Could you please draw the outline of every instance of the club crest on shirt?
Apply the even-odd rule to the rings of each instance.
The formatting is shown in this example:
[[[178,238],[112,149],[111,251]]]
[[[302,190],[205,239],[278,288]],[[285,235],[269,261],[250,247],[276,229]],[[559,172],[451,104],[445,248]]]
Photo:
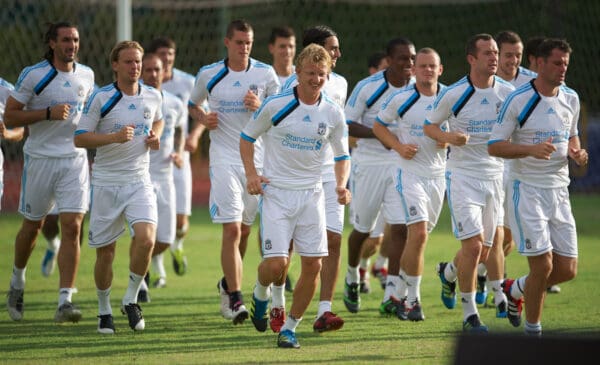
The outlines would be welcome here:
[[[144,115],[143,113],[144,119],[150,119],[151,117],[151,112],[149,108],[148,107],[144,107]]]
[[[318,126],[318,128],[317,133],[322,136],[323,134],[324,136],[327,130],[327,127],[325,123],[321,122],[320,122]]]
[[[501,102],[503,101],[500,101],[496,103],[496,114],[499,114],[499,112],[503,103]]]
[[[78,89],[77,94],[79,97],[84,97],[85,95],[85,90],[83,85],[79,85]]]

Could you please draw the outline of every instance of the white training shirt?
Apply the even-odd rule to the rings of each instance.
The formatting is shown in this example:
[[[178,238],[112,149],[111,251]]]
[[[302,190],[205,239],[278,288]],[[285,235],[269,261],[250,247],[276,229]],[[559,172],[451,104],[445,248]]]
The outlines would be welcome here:
[[[345,107],[346,124],[355,123],[360,124],[370,129],[373,127],[376,118],[385,100],[392,94],[400,89],[389,83],[386,76],[388,70],[382,70],[358,82],[353,91]],[[353,161],[362,165],[385,165],[395,160],[397,153],[384,147],[382,143],[376,138],[358,138],[356,149],[352,151]]]
[[[348,86],[347,80],[342,76],[334,72],[331,72],[322,90],[322,92],[335,102],[339,106],[343,109],[346,101]],[[322,169],[322,178],[323,182],[328,182],[335,181],[335,173],[333,167],[335,161],[333,152],[329,146],[327,146],[323,154],[324,161]],[[290,89],[298,84],[297,79],[297,74],[293,73],[281,90],[286,90]]]
[[[160,146],[159,150],[150,150],[150,176],[153,181],[168,181],[172,179],[173,167],[173,162],[171,158],[174,148],[174,140],[175,128],[183,126],[186,115],[184,105],[180,99],[175,95],[163,90],[162,93],[162,112],[164,124],[163,131],[160,140]]]
[[[271,66],[250,58],[247,69],[240,72],[233,71],[228,66],[228,58],[203,67],[198,72],[190,100],[192,104],[197,105],[208,99],[210,111],[218,113],[218,127],[210,132],[211,141],[209,155],[211,166],[222,165],[242,165],[239,149],[239,139],[240,133],[252,116],[252,112],[245,107],[243,100],[248,90],[254,90],[262,101],[268,96],[276,94],[279,90],[279,82],[274,70]],[[262,167],[262,149],[259,142],[256,147],[255,162],[257,167]]]
[[[151,87],[139,84],[138,94],[132,96],[126,95],[119,90],[116,82],[101,88],[93,93],[84,110],[80,125],[75,134],[90,132],[105,134],[118,132],[125,126],[131,125],[135,127],[133,140],[123,143],[113,143],[98,147],[92,168],[92,185],[101,186],[111,186],[126,185],[140,181],[150,181],[149,168],[149,149],[146,144],[146,139],[152,127],[153,123],[162,119],[162,97],[159,91]]]
[[[347,132],[342,109],[323,92],[319,101],[313,105],[306,105],[298,99],[295,87],[267,99],[242,132],[241,137],[248,141],[255,142],[258,137],[262,135],[265,148],[264,176],[269,179],[272,186],[283,189],[298,190],[303,189],[320,188],[322,183],[322,174],[323,156],[326,146],[331,144],[335,161],[349,159]]]
[[[517,73],[514,79],[509,81],[512,85],[516,88],[524,84],[537,77],[537,73],[521,66],[519,66],[517,70]]]
[[[58,71],[49,61],[45,60],[37,64],[25,68],[19,77],[11,96],[20,103],[25,105],[25,110],[40,110],[60,104],[69,104],[71,108],[69,117],[65,120],[44,120],[28,125],[29,134],[24,145],[24,153],[35,158],[68,158],[86,154],[85,149],[74,147],[73,136],[81,117],[85,102],[93,91],[94,85],[94,72],[88,67],[78,63],[74,63],[72,72],[66,72]]]
[[[552,142],[557,149],[551,155],[549,160],[543,160],[532,157],[521,158],[512,160],[510,176],[531,185],[546,188],[566,187],[570,183],[568,167],[568,142],[571,137],[578,136],[577,124],[579,119],[580,107],[578,93],[564,85],[560,86],[558,93],[555,97],[547,97],[538,93],[532,81],[519,87],[516,91],[509,95],[498,116],[498,122],[493,129],[489,144],[504,140],[509,140],[514,144],[531,145],[541,143],[552,137]]]
[[[439,148],[436,141],[425,135],[423,131],[423,124],[428,113],[432,110],[436,95],[428,96],[420,94],[414,83],[403,88],[389,96],[382,106],[376,118],[376,122],[388,127],[393,127],[396,135],[402,144],[416,144],[419,150],[410,161],[403,158],[394,150],[394,159],[401,168],[421,177],[432,178],[444,176],[446,161],[446,149]],[[438,95],[445,86],[438,84]],[[447,124],[443,124],[441,129],[447,129]]]
[[[515,89],[511,84],[494,75],[494,86],[484,89],[480,89],[473,86],[469,77],[466,76],[442,91],[435,100],[432,110],[425,121],[425,124],[436,124],[440,125],[447,120],[450,131],[458,131],[470,136],[466,145],[460,146],[451,145],[446,170],[459,172],[465,175],[488,180],[500,178],[503,170],[503,160],[499,158],[490,156],[487,150],[487,143],[501,106],[508,94]]]
[[[166,91],[178,97],[183,102],[185,116],[184,119],[184,123],[182,126],[184,139],[187,137],[189,128],[188,125],[188,109],[187,107],[189,102],[195,79],[193,75],[173,67],[172,74],[172,78],[163,82],[161,87],[163,91]]]
[[[12,84],[1,78],[0,79],[0,121],[4,121],[4,114],[6,102],[10,93],[14,88]],[[3,168],[4,158],[3,153],[0,147],[0,188],[3,181]]]

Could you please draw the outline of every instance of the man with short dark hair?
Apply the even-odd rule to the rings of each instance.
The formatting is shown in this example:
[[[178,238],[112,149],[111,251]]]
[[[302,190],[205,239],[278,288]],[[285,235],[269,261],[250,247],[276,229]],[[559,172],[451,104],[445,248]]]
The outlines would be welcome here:
[[[487,260],[490,250],[501,250],[500,244],[494,244],[494,239],[498,234],[498,222],[502,221],[503,211],[502,207],[503,195],[502,183],[503,161],[488,154],[486,145],[501,105],[508,94],[514,90],[513,86],[496,76],[498,64],[498,47],[490,34],[476,34],[467,41],[466,58],[470,66],[469,74],[447,88],[439,94],[425,122],[423,133],[441,143],[449,143],[451,151],[446,164],[447,199],[452,215],[453,234],[462,243],[453,261],[440,263],[437,268],[442,287],[441,299],[447,308],[452,309],[456,304],[456,282],[458,278],[463,316],[463,331],[474,333],[487,332],[487,327],[481,321],[476,304],[476,284],[478,263]],[[498,311],[497,316],[506,316],[506,300],[502,294],[501,281],[494,288]],[[448,120],[448,131],[443,131],[440,126]]]
[[[549,286],[573,279],[576,275],[578,253],[576,227],[570,204],[568,188],[569,182],[568,161],[569,157],[579,165],[588,164],[588,152],[580,146],[577,126],[580,110],[579,98],[576,92],[564,85],[572,49],[566,41],[561,39],[547,39],[538,46],[536,62],[538,75],[531,83],[510,94],[502,107],[488,144],[489,153],[494,156],[512,159],[509,208],[509,218],[519,252],[527,257],[530,273],[515,280],[506,279],[504,286],[505,294],[509,298],[508,319],[515,328],[521,324],[522,297],[526,299],[526,320],[524,328],[526,334],[537,336],[542,334],[541,320],[546,290]]]
[[[221,264],[223,271],[223,278],[219,280],[217,285],[221,298],[221,313],[224,318],[232,320],[233,324],[241,324],[249,316],[242,297],[242,261],[247,247],[248,237],[258,209],[258,197],[250,194],[245,190],[246,178],[239,150],[239,135],[254,111],[258,109],[265,98],[278,92],[280,84],[272,67],[250,57],[254,38],[254,33],[250,24],[242,20],[234,20],[228,26],[224,43],[227,50],[227,58],[201,68],[196,77],[196,82],[190,98],[190,111],[199,117],[201,123],[197,123],[187,140],[188,144],[196,142],[202,129],[206,127],[210,132],[211,143],[209,152],[211,177],[210,210],[213,223],[222,224],[223,230],[221,252]],[[263,155],[261,145],[257,142],[256,167],[261,169]],[[210,111],[207,115],[199,106],[207,99]]]

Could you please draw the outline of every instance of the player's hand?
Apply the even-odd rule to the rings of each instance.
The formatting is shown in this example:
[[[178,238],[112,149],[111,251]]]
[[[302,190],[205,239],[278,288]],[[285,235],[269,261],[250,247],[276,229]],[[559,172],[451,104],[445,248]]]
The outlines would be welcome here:
[[[574,160],[576,164],[580,166],[584,166],[587,165],[588,161],[588,154],[586,150],[584,149],[580,149],[570,148],[569,151],[569,157],[570,157]]]
[[[249,89],[243,99],[244,105],[249,111],[253,112],[257,110],[260,107],[261,103],[260,99],[258,97],[255,93],[250,90]]]
[[[0,123],[0,138],[5,139],[6,137],[6,128],[3,122],[1,120]]]
[[[462,146],[466,145],[468,141],[470,136],[461,132],[449,132],[449,137],[450,137],[448,142],[452,145],[457,146]]]
[[[69,104],[59,104],[52,106],[50,109],[50,119],[53,120],[66,120],[68,117],[70,113],[70,108],[71,108]]]
[[[198,146],[198,138],[197,138],[193,136],[188,136],[185,141],[184,149],[192,153],[196,151]]]
[[[183,165],[183,159],[180,153],[172,153],[170,156],[171,159],[174,165],[179,169],[181,169]]]
[[[262,195],[264,192],[262,188],[263,184],[269,184],[270,182],[266,177],[259,175],[254,175],[252,176],[247,176],[247,190],[249,194],[254,195]]]
[[[123,126],[120,131],[116,133],[116,143],[124,143],[129,141],[133,139],[134,133],[134,127],[132,126]]]
[[[342,205],[346,205],[350,203],[352,199],[351,193],[350,192],[347,188],[343,187],[336,187],[336,193],[338,197],[337,199],[338,203]]]
[[[553,138],[551,137],[546,140],[546,141],[533,145],[532,146],[531,156],[537,159],[549,160],[552,153],[558,149],[552,143]]]
[[[158,150],[160,147],[160,141],[158,137],[152,129],[150,129],[148,137],[146,139],[146,144],[150,149],[154,150]]]
[[[418,145],[414,144],[402,144],[399,149],[398,152],[404,159],[409,160],[413,158],[418,151]]]
[[[206,126],[207,129],[212,130],[216,129],[218,125],[218,117],[216,112],[210,112],[202,119],[202,123]]]

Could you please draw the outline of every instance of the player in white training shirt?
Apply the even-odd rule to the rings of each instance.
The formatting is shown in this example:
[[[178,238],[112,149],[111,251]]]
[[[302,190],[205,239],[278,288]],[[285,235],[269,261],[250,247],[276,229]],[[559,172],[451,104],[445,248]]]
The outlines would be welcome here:
[[[223,230],[221,253],[221,261],[224,277],[219,281],[218,286],[221,297],[221,313],[227,319],[232,319],[234,324],[240,324],[249,316],[242,297],[242,260],[246,250],[248,238],[258,207],[258,197],[248,194],[245,189],[246,179],[239,151],[239,134],[250,118],[253,111],[257,110],[264,98],[277,92],[280,87],[273,67],[250,58],[254,34],[251,26],[243,20],[234,20],[229,24],[224,41],[228,57],[218,62],[202,67],[197,74],[196,81],[190,100],[190,107],[193,112],[202,112],[198,105],[208,99],[210,113],[203,116],[188,138],[195,140],[199,137],[198,130],[204,124],[209,131],[211,141],[209,154],[211,179],[210,212],[214,223],[222,224]],[[262,151],[257,147],[256,164],[258,168],[262,168]]]
[[[172,255],[174,271],[179,275],[184,275],[187,269],[187,259],[184,253],[183,242],[189,228],[189,218],[192,212],[192,174],[190,162],[190,152],[185,149],[182,153],[183,164],[173,169],[174,182],[176,193],[176,238],[170,250]],[[187,138],[189,129],[188,122],[189,122],[187,105],[194,85],[194,76],[174,67],[176,55],[176,44],[172,39],[165,37],[160,37],[153,40],[146,52],[155,53],[162,59],[165,74],[161,89],[175,95],[182,101],[185,108],[184,124],[182,125],[183,139]],[[159,277],[152,283],[156,287],[163,287],[166,283],[166,273],[163,262],[163,255],[153,256],[153,266]]]
[[[300,348],[295,336],[295,331],[314,295],[317,286],[322,257],[327,255],[325,208],[322,178],[323,155],[327,144],[331,144],[335,161],[336,192],[338,204],[347,204],[351,197],[346,187],[350,166],[346,129],[342,109],[321,92],[331,67],[331,57],[322,46],[311,44],[300,53],[296,62],[297,86],[273,97],[268,98],[243,130],[240,141],[240,148],[247,176],[247,189],[252,194],[263,194],[261,209],[261,230],[263,258],[258,270],[258,277],[253,296],[252,321],[258,331],[266,331],[268,320],[267,316],[270,286],[286,272],[289,261],[289,244],[293,239],[294,249],[301,257],[301,275],[294,290],[294,299],[288,317],[280,330],[277,343],[280,348]],[[254,143],[260,135],[264,136],[265,156],[264,175],[259,175],[254,162]]]
[[[272,28],[268,47],[273,59],[272,65],[278,77],[280,85],[284,85],[291,76],[295,75],[294,60],[296,52],[296,38],[293,29],[287,26],[281,26]]]
[[[374,134],[395,152],[394,161],[395,165],[393,184],[401,199],[401,205],[397,208],[404,214],[407,227],[407,240],[400,259],[399,281],[394,284],[394,290],[380,308],[380,312],[395,314],[401,319],[420,321],[425,319],[420,302],[420,286],[424,263],[424,253],[428,234],[436,224],[442,207],[445,189],[444,178],[446,155],[445,145],[440,145],[423,133],[423,123],[436,98],[442,87],[437,81],[442,72],[442,67],[439,56],[436,51],[430,48],[424,48],[417,52],[413,68],[416,82],[392,94],[384,103],[377,116],[373,129]]]
[[[502,182],[503,160],[488,155],[486,146],[501,104],[514,87],[496,76],[498,57],[498,50],[493,37],[488,34],[478,34],[467,40],[466,57],[470,67],[469,74],[442,91],[437,98],[424,126],[424,133],[439,142],[451,144],[446,168],[447,194],[455,237],[462,242],[453,262],[438,265],[439,276],[442,283],[442,300],[447,308],[454,308],[456,301],[455,282],[458,277],[463,313],[463,330],[469,332],[487,332],[487,327],[481,322],[475,301],[477,268],[478,262],[485,262],[490,250],[502,250],[501,244],[493,244],[499,222],[503,214],[502,203],[503,197]],[[497,316],[506,316],[506,299],[502,294],[501,281],[489,282],[494,290],[496,304],[499,309]],[[439,126],[447,120],[449,125],[449,131],[445,132]],[[492,269],[488,260],[488,270]]]
[[[0,140],[4,140],[18,142],[23,138],[24,132],[24,128],[22,127],[11,129],[7,128],[4,124],[3,119],[6,101],[9,96],[11,91],[14,90],[14,86],[10,83],[0,77]],[[3,191],[3,168],[4,158],[2,150],[0,148],[0,204],[2,199]]]
[[[510,303],[508,317],[513,326],[520,326],[522,297],[527,301],[525,333],[538,336],[542,333],[541,320],[546,288],[575,278],[578,253],[576,227],[570,204],[568,188],[569,183],[568,158],[572,159],[579,165],[587,165],[589,156],[585,149],[581,149],[577,125],[580,112],[579,97],[575,91],[565,86],[564,82],[572,49],[566,41],[559,39],[546,39],[539,47],[537,58],[538,76],[532,82],[522,85],[508,97],[500,112],[488,144],[488,149],[491,155],[512,159],[510,178],[509,221],[519,252],[527,258],[530,270],[528,275],[514,280],[507,279],[504,288]]]
[[[349,126],[350,135],[359,138],[357,146],[353,151],[353,160],[351,186],[353,196],[351,220],[354,228],[348,239],[348,266],[344,286],[344,303],[350,312],[357,313],[360,309],[359,283],[360,279],[359,268],[360,255],[363,243],[375,226],[380,210],[391,229],[391,242],[387,249],[389,263],[387,279],[392,285],[386,286],[380,312],[387,315],[386,308],[391,308],[395,314],[395,306],[388,307],[385,302],[392,302],[391,296],[397,296],[393,289],[399,286],[400,259],[406,239],[405,217],[401,209],[400,197],[396,191],[393,179],[393,172],[395,165],[395,152],[388,149],[375,137],[372,130],[377,114],[385,100],[396,91],[409,84],[412,76],[415,54],[414,44],[406,38],[401,37],[390,40],[385,48],[389,64],[388,68],[362,80],[356,85],[345,108],[346,120]]]
[[[323,268],[321,272],[320,300],[316,320],[313,325],[314,331],[321,332],[340,329],[343,325],[343,319],[332,312],[332,303],[341,261],[341,242],[344,220],[344,206],[338,204],[335,190],[334,157],[330,147],[326,147],[324,154],[323,174],[322,178],[325,197],[328,247],[328,256],[323,258]],[[332,59],[332,70],[336,65],[337,61],[341,56],[339,40],[336,33],[329,26],[319,25],[314,27],[306,29],[303,34],[303,48],[313,43],[323,46],[329,53]],[[323,88],[323,92],[336,102],[342,109],[345,104],[348,86],[345,77],[331,71]],[[278,288],[274,288],[273,302],[278,303],[277,296],[284,304],[283,291]],[[284,85],[283,90],[286,90],[297,84],[297,72]],[[271,323],[275,322],[271,317]]]
[[[60,217],[62,248],[57,256],[60,273],[59,286],[59,302],[55,317],[56,322],[78,322],[82,312],[71,302],[79,261],[79,238],[81,226],[89,201],[89,172],[86,151],[73,145],[73,133],[80,120],[84,104],[94,87],[94,74],[91,69],[76,62],[79,46],[79,34],[76,27],[66,21],[50,25],[45,37],[48,48],[44,61],[23,70],[6,105],[4,121],[9,128],[27,126],[29,134],[24,146],[25,161],[22,181],[19,211],[25,218],[15,241],[14,265],[8,299],[8,309],[12,320],[21,320],[23,313],[23,295],[26,266],[45,216],[56,203]]]
[[[123,218],[134,233],[130,251],[128,287],[121,303],[121,311],[128,316],[129,326],[135,331],[143,330],[145,326],[141,308],[136,302],[141,283],[147,272],[155,240],[157,216],[156,200],[149,174],[149,149],[158,150],[162,128],[162,97],[159,91],[139,82],[142,64],[143,48],[135,41],[121,41],[112,49],[110,58],[116,81],[94,92],[84,111],[80,125],[75,133],[75,145],[97,150],[92,169],[92,197],[89,230],[89,245],[97,250],[94,277],[97,290],[99,310],[98,332],[105,334],[114,333],[110,294],[113,276],[113,263],[117,239],[124,233]]]
[[[162,80],[164,72],[163,64],[159,56],[153,53],[145,53],[142,62],[142,79],[145,85],[151,86],[160,91],[163,99],[162,110],[164,124],[159,149],[150,151],[150,175],[156,196],[158,219],[156,231],[156,241],[152,255],[153,261],[171,246],[176,238],[176,204],[173,167],[181,167],[183,163],[182,158],[183,145],[182,128],[187,109],[178,97],[162,89]],[[138,294],[138,302],[149,302],[148,287],[145,279]],[[160,278],[165,282],[165,277]]]

